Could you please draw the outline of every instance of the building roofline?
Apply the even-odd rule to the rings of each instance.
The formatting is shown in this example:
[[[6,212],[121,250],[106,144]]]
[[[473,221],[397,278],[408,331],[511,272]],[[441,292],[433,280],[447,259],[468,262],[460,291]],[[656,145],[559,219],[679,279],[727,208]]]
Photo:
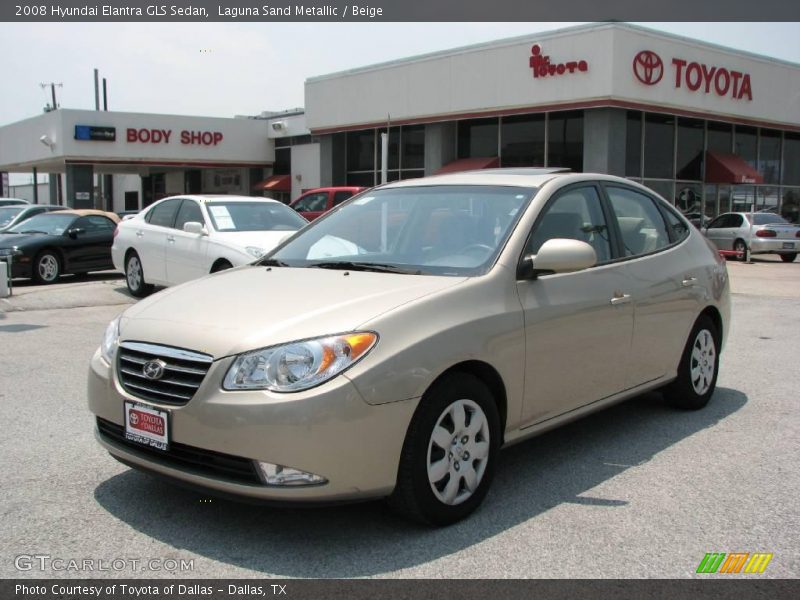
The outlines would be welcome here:
[[[576,25],[543,32],[537,32],[485,42],[406,57],[306,78],[306,83],[312,83],[399,66],[462,54],[467,54],[488,49],[500,48],[526,42],[537,42],[579,33],[607,30],[627,30],[668,40],[692,44],[738,56],[800,69],[800,64],[785,60],[729,47],[655,29],[625,22],[611,21]]]

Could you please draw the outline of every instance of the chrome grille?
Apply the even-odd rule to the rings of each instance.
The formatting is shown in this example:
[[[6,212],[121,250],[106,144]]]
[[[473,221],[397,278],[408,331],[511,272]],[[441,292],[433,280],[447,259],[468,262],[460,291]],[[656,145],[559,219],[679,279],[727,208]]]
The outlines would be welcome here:
[[[204,354],[171,347],[137,342],[122,342],[119,347],[117,368],[120,382],[125,390],[135,396],[159,403],[174,405],[182,405],[191,400],[204,378],[213,361],[211,356]],[[155,379],[146,376],[144,366],[153,361],[162,361],[164,373]]]

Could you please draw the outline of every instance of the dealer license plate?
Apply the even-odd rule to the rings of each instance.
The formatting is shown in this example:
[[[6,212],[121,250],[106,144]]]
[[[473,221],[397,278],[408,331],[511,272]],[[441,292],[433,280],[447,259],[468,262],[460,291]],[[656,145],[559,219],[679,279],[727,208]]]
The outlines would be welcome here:
[[[169,412],[132,402],[126,401],[124,407],[125,415],[125,439],[136,443],[165,451],[169,449]]]
[[[782,248],[785,249],[793,249],[795,248],[795,244],[792,242],[783,242],[782,244]]]

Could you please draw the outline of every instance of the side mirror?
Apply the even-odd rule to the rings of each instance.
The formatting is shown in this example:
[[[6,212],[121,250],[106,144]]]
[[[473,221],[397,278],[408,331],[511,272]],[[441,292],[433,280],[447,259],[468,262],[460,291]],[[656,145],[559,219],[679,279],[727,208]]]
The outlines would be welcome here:
[[[185,223],[183,227],[183,231],[194,234],[203,235],[209,235],[206,229],[202,223],[193,221],[190,221]]]
[[[78,235],[83,234],[85,233],[85,229],[79,228],[74,228],[67,231],[67,235],[72,239],[77,239]]]
[[[585,242],[577,240],[554,238],[546,241],[541,247],[538,254],[526,256],[518,268],[518,279],[534,279],[538,274],[549,273],[563,273],[583,270],[593,266],[598,262],[594,248]]]

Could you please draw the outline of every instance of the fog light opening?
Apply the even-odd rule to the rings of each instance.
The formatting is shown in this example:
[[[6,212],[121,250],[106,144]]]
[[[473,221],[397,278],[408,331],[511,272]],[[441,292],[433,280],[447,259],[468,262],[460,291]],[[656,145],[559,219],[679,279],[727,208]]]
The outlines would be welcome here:
[[[289,467],[265,462],[255,461],[258,472],[262,480],[266,485],[275,486],[293,486],[316,485],[327,483],[326,479],[318,475]]]

